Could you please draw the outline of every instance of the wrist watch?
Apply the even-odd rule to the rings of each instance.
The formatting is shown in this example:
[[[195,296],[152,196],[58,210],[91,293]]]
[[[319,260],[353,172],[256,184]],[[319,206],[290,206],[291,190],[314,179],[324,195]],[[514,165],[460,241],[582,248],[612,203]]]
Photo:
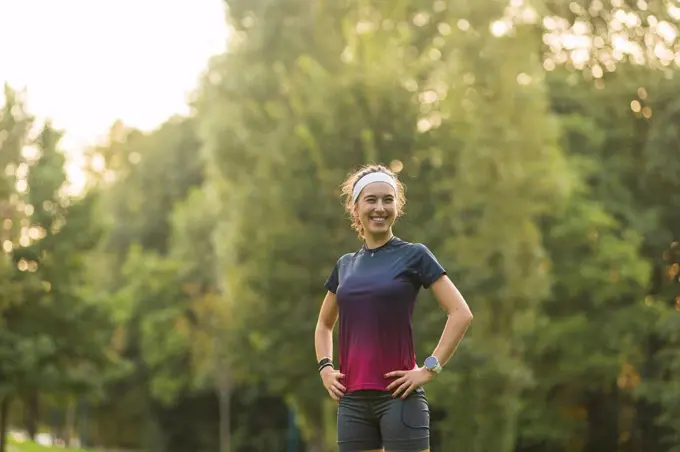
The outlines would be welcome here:
[[[438,360],[435,356],[430,356],[425,359],[424,364],[425,369],[435,374],[439,374],[442,370],[442,366],[440,364]]]

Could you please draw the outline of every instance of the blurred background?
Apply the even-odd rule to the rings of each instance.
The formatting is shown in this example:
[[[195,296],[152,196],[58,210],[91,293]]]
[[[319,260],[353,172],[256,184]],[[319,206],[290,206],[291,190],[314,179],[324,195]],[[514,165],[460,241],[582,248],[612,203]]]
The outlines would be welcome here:
[[[371,162],[388,164],[408,186],[406,214],[395,226],[398,237],[430,246],[470,304],[476,320],[445,371],[426,388],[431,407],[433,452],[680,452],[680,3],[676,0],[199,0],[80,0],[0,0],[0,81],[5,82],[0,111],[0,452],[34,452],[47,449],[172,452],[334,452],[336,406],[320,385],[312,338],[325,280],[339,256],[360,246],[341,205],[339,184],[355,166]],[[419,363],[437,344],[446,317],[427,291],[417,301],[414,327]]]

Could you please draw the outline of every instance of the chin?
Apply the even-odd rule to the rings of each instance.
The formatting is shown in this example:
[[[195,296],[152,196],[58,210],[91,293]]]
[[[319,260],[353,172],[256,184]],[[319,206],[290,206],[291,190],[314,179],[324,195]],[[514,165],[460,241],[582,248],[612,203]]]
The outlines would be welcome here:
[[[391,224],[388,225],[386,224],[387,225],[368,228],[367,229],[368,233],[374,236],[384,235],[385,234],[389,233],[391,228]]]

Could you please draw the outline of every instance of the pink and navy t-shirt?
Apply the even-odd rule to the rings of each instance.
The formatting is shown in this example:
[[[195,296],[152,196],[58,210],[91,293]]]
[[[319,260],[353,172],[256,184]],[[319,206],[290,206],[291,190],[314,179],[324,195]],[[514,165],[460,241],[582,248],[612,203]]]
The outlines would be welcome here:
[[[389,242],[375,249],[362,248],[356,252],[343,255],[336,264],[325,285],[330,292],[335,293],[339,309],[339,369],[345,376],[343,383],[349,392],[360,390],[387,390],[387,385],[392,381],[383,377],[389,371],[414,369],[416,362],[412,331],[412,319],[415,301],[421,287],[426,289],[446,272],[426,246],[407,242],[394,236]]]

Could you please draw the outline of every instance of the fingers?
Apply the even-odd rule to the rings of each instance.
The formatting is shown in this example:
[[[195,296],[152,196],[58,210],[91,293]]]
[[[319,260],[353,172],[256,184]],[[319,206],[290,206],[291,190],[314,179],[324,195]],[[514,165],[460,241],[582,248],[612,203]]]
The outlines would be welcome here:
[[[407,381],[407,377],[406,376],[402,376],[402,377],[395,380],[387,386],[387,390],[391,391],[402,384],[406,381]]]
[[[334,401],[339,402],[339,396],[336,395],[333,391],[329,390],[328,391],[328,392],[330,396]]]
[[[407,371],[400,370],[398,371],[393,371],[388,373],[384,375],[385,378],[400,377],[404,376],[407,372]]]
[[[334,400],[338,401],[344,394],[346,390],[345,386],[340,383],[337,379],[339,375],[332,375],[334,378],[329,379],[329,381],[324,380],[324,385],[327,390]]]
[[[341,384],[338,380],[338,379],[342,378],[343,374],[337,373],[339,374],[330,374],[333,378],[328,382],[324,381],[324,385],[327,387],[332,386],[339,389],[340,391],[345,392],[346,390],[345,386]]]
[[[338,388],[334,386],[331,386],[330,391],[335,394],[338,398],[343,396],[343,391],[342,391]]]
[[[414,384],[410,384],[410,385],[405,391],[401,398],[402,399],[406,399],[409,395],[410,393],[414,391],[417,386]]]
[[[417,370],[406,371],[400,370],[402,371],[395,371],[385,374],[385,378],[391,378],[398,377],[387,386],[387,390],[392,392],[394,398],[402,394],[401,398],[404,399],[412,392],[424,382],[429,381],[429,380],[423,378],[421,373]]]
[[[345,386],[341,384],[338,380],[339,380],[345,377],[345,375],[338,371],[333,371],[331,372],[327,372],[322,374],[322,381],[324,386],[328,392],[331,398],[337,402],[339,402],[339,400],[344,394],[346,390]]]
[[[407,390],[414,384],[409,381],[405,381],[398,387],[396,391],[393,392],[393,397],[398,397],[401,392]]]
[[[345,392],[346,390],[346,389],[343,385],[336,381],[334,381],[331,383],[331,387],[335,390],[340,392],[341,394]]]

